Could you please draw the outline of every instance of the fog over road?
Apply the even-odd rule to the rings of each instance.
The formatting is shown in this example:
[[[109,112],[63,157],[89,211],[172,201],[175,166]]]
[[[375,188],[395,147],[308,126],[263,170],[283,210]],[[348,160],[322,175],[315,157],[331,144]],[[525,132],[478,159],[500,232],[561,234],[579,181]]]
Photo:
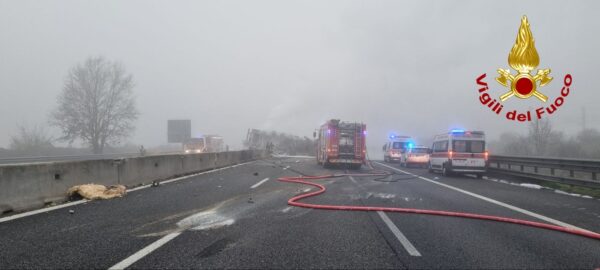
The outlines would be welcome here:
[[[571,135],[582,128],[582,106],[586,109],[588,127],[599,127],[600,107],[596,106],[596,68],[599,56],[600,39],[595,34],[600,25],[596,12],[600,7],[598,1],[504,1],[500,4],[481,1],[348,1],[138,1],[0,1],[0,93],[4,102],[0,108],[0,147],[6,147],[18,124],[45,125],[70,68],[88,57],[100,55],[119,62],[134,76],[136,103],[141,112],[135,134],[127,140],[137,145],[152,146],[166,144],[166,120],[171,119],[192,119],[194,134],[220,134],[232,148],[239,148],[248,128],[274,130],[311,137],[312,131],[329,118],[366,122],[370,132],[369,149],[376,155],[390,132],[414,136],[425,145],[435,135],[457,127],[472,130],[485,130],[493,140],[504,131],[525,132],[527,126],[500,118],[479,103],[475,78],[486,72],[492,85],[491,93],[496,99],[507,90],[493,80],[498,68],[508,68],[507,56],[514,43],[522,14],[528,16],[540,59],[540,68],[550,68],[556,79],[542,90],[552,99],[559,94],[562,75],[573,74],[574,83],[571,95],[557,114],[551,117],[555,129]],[[518,109],[536,108],[541,105],[537,99],[506,101]]]

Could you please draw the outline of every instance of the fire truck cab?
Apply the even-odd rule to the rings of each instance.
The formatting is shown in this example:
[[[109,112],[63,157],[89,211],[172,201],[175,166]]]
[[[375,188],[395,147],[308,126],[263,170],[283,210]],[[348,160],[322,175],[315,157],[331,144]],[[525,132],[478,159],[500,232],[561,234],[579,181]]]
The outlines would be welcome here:
[[[314,134],[317,139],[317,151],[316,155],[318,163],[326,167],[336,164],[342,164],[347,165],[353,169],[358,169],[365,163],[366,151],[366,125],[361,123],[342,122],[338,119],[333,119],[328,121],[320,127],[318,134]]]
[[[429,172],[439,171],[445,176],[455,173],[473,173],[480,179],[487,170],[488,153],[485,147],[485,135],[483,131],[475,131],[453,130],[451,132],[435,136],[430,156]]]

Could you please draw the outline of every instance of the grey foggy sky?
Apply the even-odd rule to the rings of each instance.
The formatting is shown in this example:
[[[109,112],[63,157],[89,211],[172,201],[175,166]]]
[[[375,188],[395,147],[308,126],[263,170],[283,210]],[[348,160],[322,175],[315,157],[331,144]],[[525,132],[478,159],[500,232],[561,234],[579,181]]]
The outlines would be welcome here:
[[[373,152],[377,152],[390,132],[414,136],[423,141],[452,127],[485,130],[492,139],[504,131],[525,132],[525,125],[508,121],[494,114],[479,103],[475,78],[486,72],[492,95],[496,98],[507,90],[494,82],[497,68],[508,68],[507,57],[515,39],[522,14],[528,16],[541,60],[539,68],[551,68],[555,81],[539,90],[553,99],[559,93],[565,72],[574,75],[572,90],[565,103],[551,118],[555,128],[570,134],[581,128],[581,107],[586,106],[588,127],[599,127],[600,109],[596,106],[600,40],[598,36],[600,4],[596,1],[227,1],[10,1],[0,0],[0,147],[6,147],[18,123],[46,125],[69,68],[88,57],[101,55],[111,60],[118,60],[135,76],[137,104],[141,114],[130,142],[152,146],[166,143],[166,119],[192,119],[194,134],[220,133],[231,147],[239,147],[248,128],[272,129],[303,136],[312,136],[312,131],[331,117],[365,122],[369,131],[368,145]],[[506,102],[515,108],[539,107],[540,101],[512,99]]]

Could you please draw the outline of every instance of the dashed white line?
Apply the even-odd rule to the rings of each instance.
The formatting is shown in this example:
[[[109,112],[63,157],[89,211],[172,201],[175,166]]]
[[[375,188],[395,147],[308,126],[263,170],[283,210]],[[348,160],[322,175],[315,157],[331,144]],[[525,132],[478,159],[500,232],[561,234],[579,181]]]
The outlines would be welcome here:
[[[269,178],[266,178],[262,180],[255,184],[250,187],[252,189],[253,189],[259,186],[269,180]]]
[[[446,184],[426,178],[426,177],[419,176],[419,178],[428,182],[448,188],[462,193],[471,196],[512,210],[550,223],[556,225],[568,228],[580,230],[587,232],[591,232],[582,228],[554,219],[511,205],[477,194]],[[406,173],[410,173],[400,169],[377,162],[379,165],[401,172]]]
[[[384,211],[377,211],[378,214],[395,236],[400,242],[407,252],[412,256],[421,256],[420,252],[414,247],[414,246],[398,228],[389,218]]]
[[[109,270],[124,269],[130,266],[136,262],[154,251],[167,243],[175,238],[181,234],[181,232],[175,232],[167,235],[161,238],[142,249],[125,259],[120,262],[109,268]]]
[[[406,237],[398,228],[389,218],[384,211],[377,211],[378,214],[394,235],[399,241],[408,253],[412,256],[422,256],[419,252]],[[352,176],[348,176],[350,180],[357,185],[362,189],[362,188],[358,182]]]

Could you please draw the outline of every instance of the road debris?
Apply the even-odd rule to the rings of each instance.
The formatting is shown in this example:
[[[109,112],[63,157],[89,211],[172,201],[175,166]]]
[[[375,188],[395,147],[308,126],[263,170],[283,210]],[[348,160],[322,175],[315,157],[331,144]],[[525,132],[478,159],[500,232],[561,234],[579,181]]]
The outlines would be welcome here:
[[[84,198],[89,200],[104,199],[109,199],[117,197],[121,197],[126,194],[126,187],[122,185],[114,185],[107,187],[103,185],[93,184],[87,184],[74,186],[69,189],[67,193],[71,197],[77,194]]]

